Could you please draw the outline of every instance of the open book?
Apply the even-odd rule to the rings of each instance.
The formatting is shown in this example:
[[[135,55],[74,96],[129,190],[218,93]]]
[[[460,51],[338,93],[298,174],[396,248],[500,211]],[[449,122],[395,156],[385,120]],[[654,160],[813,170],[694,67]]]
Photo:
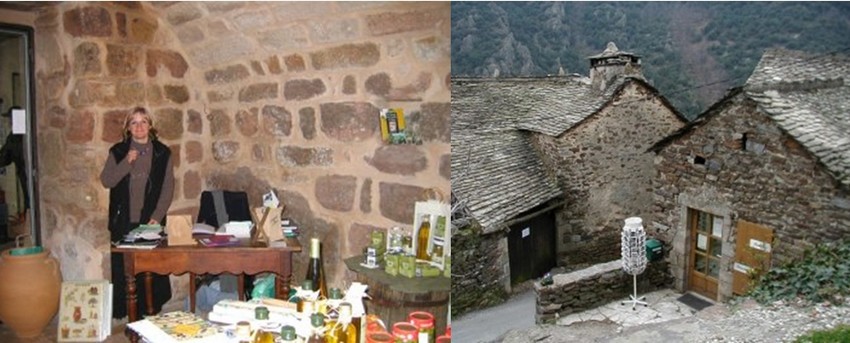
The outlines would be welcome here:
[[[195,223],[192,227],[192,234],[209,234],[211,235],[216,233],[216,228],[208,224],[204,223]]]
[[[99,342],[104,340],[111,334],[112,300],[112,284],[105,280],[95,280],[91,281],[64,281],[61,287],[60,308],[58,316],[58,329],[57,342]]]

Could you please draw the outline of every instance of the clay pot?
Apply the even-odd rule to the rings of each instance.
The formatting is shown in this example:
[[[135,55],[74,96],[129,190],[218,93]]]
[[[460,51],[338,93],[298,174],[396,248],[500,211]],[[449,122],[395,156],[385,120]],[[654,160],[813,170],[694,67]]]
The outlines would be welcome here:
[[[15,256],[10,254],[10,250],[3,251],[0,255],[0,319],[13,330],[18,337],[25,338],[37,337],[58,311],[61,283],[62,279],[58,261],[49,254],[49,249],[38,253]]]

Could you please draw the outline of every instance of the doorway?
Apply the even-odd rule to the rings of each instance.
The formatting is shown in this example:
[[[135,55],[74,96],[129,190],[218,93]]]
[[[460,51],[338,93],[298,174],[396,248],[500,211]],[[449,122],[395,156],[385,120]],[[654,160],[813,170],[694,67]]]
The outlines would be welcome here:
[[[688,290],[695,292],[712,300],[717,300],[719,274],[721,262],[723,217],[693,209],[688,209],[689,252],[688,275]]]
[[[519,222],[510,225],[510,231],[508,235],[508,243],[511,286],[515,285],[531,279],[540,277],[556,266],[556,229],[554,212],[550,210],[532,216]]]
[[[31,236],[34,244],[42,245],[38,219],[38,196],[33,190],[37,189],[36,135],[35,128],[34,60],[33,29],[27,26],[11,24],[0,24],[0,145],[0,195],[0,238],[14,239],[17,235],[26,234]]]

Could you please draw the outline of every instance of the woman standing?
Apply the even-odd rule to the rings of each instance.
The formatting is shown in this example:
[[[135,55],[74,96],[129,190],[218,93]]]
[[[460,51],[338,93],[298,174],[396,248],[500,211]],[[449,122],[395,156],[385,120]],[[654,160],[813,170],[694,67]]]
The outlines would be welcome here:
[[[145,108],[136,107],[125,118],[123,129],[123,141],[115,144],[109,150],[109,155],[100,177],[103,186],[110,189],[108,228],[111,234],[111,241],[116,242],[122,240],[127,233],[141,224],[156,224],[165,225],[164,219],[172,201],[174,185],[173,166],[170,148],[158,141],[151,116]],[[113,289],[113,318],[122,318],[127,315],[126,288],[123,254],[111,253],[111,266]],[[171,296],[171,289],[168,275],[153,274],[153,312],[158,313]],[[139,295],[137,319],[148,312],[146,306],[147,301],[143,278],[137,278],[136,287]]]

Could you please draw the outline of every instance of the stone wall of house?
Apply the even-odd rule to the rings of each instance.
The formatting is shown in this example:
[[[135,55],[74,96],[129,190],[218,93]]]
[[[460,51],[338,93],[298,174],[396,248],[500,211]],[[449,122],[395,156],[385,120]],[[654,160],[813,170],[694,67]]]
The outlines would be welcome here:
[[[719,301],[730,297],[736,238],[735,222],[743,220],[767,227],[774,231],[773,264],[782,263],[801,256],[804,250],[820,243],[838,240],[850,235],[850,191],[840,188],[834,178],[795,140],[786,134],[770,119],[758,111],[751,101],[743,100],[740,95],[726,103],[719,114],[709,119],[704,125],[677,139],[661,150],[656,159],[657,176],[653,182],[654,197],[653,216],[646,223],[647,231],[655,235],[672,248],[668,258],[677,289],[684,289],[688,251],[686,221],[688,207],[723,217],[722,255],[719,278]]]
[[[176,188],[170,214],[197,214],[200,193],[207,189],[247,190],[252,205],[260,205],[260,195],[274,189],[286,207],[284,214],[300,225],[304,237],[318,236],[323,240],[325,267],[330,285],[343,286],[353,278],[340,261],[361,251],[370,231],[413,226],[413,205],[429,187],[450,194],[450,7],[448,3],[412,2],[63,2],[41,9],[35,21],[37,118],[42,230],[47,245],[60,258],[65,279],[108,278],[109,236],[105,228],[109,193],[98,180],[109,146],[120,140],[122,120],[127,110],[141,104],[151,110],[162,141],[172,148],[175,159]],[[388,146],[381,143],[378,121],[379,108],[403,107],[410,126],[424,143],[420,145]],[[304,277],[307,254],[302,252],[295,263],[294,282]]]
[[[558,317],[590,309],[618,300],[627,300],[634,291],[633,286],[634,281],[632,275],[625,273],[622,269],[622,260],[618,259],[605,263],[597,264],[587,268],[569,273],[553,275],[553,285],[542,286],[539,281],[534,283],[536,298],[536,310],[535,319],[536,323],[555,323]],[[657,261],[648,264],[646,270],[637,277],[638,283],[638,295],[656,290],[670,287],[672,280],[667,271],[667,262]]]
[[[508,256],[507,239],[504,233],[500,232],[486,235],[482,235],[478,226],[472,225],[461,229],[452,237],[452,286],[451,290],[452,298],[452,315],[456,316],[474,310],[493,306],[502,303],[507,300],[509,296],[510,278],[508,266]]]
[[[564,210],[557,215],[559,235],[558,247],[560,263],[565,266],[586,263],[597,263],[618,258],[620,233],[625,218],[635,216],[646,218],[651,212],[652,193],[650,187],[651,178],[654,174],[653,155],[645,152],[651,145],[685,124],[648,89],[632,81],[615,99],[600,111],[556,138],[538,135],[534,142],[549,167],[555,169],[566,198]]]

